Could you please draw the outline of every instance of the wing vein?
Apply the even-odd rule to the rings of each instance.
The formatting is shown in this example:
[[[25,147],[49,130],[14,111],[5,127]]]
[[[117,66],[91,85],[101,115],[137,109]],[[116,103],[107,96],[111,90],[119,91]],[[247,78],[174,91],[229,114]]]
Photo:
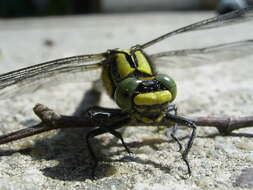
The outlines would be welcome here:
[[[186,32],[187,32],[206,29],[215,28],[221,27],[234,24],[239,23],[253,19],[253,11],[252,7],[248,7],[243,9],[238,10],[222,15],[200,21],[178,29],[171,32],[167,33],[141,45],[139,46],[144,49],[148,47],[171,36]]]

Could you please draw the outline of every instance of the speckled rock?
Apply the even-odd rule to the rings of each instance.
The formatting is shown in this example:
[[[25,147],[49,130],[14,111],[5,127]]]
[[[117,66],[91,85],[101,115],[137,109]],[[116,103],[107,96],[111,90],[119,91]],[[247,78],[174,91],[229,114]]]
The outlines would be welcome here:
[[[91,161],[84,138],[88,130],[80,129],[70,129],[49,132],[15,142],[0,146],[0,190],[25,189],[37,189],[74,190],[83,189],[95,190],[132,189],[138,190],[173,189],[188,190],[203,189],[210,190],[237,189],[251,183],[240,178],[242,169],[251,168],[253,163],[251,138],[247,138],[253,133],[251,128],[238,131],[232,136],[220,136],[216,129],[198,127],[197,136],[188,157],[192,170],[192,176],[188,178],[186,165],[182,160],[177,144],[167,135],[165,130],[145,126],[143,127],[127,127],[120,130],[133,155],[126,153],[120,142],[109,134],[102,135],[92,141],[96,155],[101,160],[96,171],[96,180],[91,180]],[[117,48],[127,48],[138,43],[142,43],[181,26],[213,16],[213,13],[197,12],[175,12],[171,13],[162,13],[123,15],[97,15],[57,18],[41,18],[10,20],[0,20],[0,72],[2,73],[25,66],[67,56],[103,52],[108,49]],[[195,64],[195,60],[178,64],[165,62],[159,63],[158,70],[169,74],[177,81],[178,91],[178,96],[175,102],[179,109],[179,114],[189,117],[196,116],[216,116],[229,115],[234,116],[253,115],[252,105],[253,99],[253,56],[216,63],[212,60],[206,64],[199,62]],[[88,96],[88,102],[82,103],[87,97],[83,94],[91,87],[90,83],[65,83],[61,85],[54,85],[26,95],[0,101],[0,135],[36,124],[39,120],[32,112],[33,106],[37,103],[42,103],[65,115],[76,113],[96,103],[93,96]],[[147,53],[151,53],[174,49],[196,48],[253,38],[253,24],[246,23],[241,25],[210,31],[203,31],[176,36],[147,49]],[[186,144],[189,131],[181,126],[177,133],[182,144]],[[101,98],[101,105],[108,107],[116,106],[105,93]],[[49,40],[53,43],[49,46],[45,43]]]

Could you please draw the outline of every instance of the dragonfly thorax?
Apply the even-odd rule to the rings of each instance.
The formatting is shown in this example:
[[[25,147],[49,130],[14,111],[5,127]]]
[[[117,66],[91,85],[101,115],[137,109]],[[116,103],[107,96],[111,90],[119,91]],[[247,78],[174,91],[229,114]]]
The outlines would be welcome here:
[[[155,73],[151,62],[147,55],[139,48],[135,48],[128,50],[111,50],[111,61],[105,64],[103,68],[102,78],[105,86],[108,93],[116,102],[121,109],[129,113],[138,120],[139,120],[145,123],[150,123],[159,122],[163,117],[163,111],[168,108],[168,104],[174,100],[176,96],[176,84],[172,78],[166,75],[160,74]]]

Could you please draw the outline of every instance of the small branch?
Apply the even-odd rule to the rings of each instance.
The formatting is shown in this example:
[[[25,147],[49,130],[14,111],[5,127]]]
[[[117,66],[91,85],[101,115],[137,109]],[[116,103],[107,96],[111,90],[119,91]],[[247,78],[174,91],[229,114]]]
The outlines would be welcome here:
[[[40,123],[36,125],[31,127],[20,130],[4,135],[0,136],[0,144],[4,144],[13,141],[23,138],[38,134],[47,131],[54,129],[42,123]]]
[[[33,110],[35,114],[41,119],[41,123],[34,126],[30,127],[17,131],[4,135],[0,136],[0,144],[4,144],[16,140],[51,130],[62,128],[91,128],[96,127],[94,120],[87,116],[78,117],[74,116],[66,116],[57,114],[56,112],[41,104],[36,104]],[[225,134],[229,134],[234,130],[253,126],[253,116],[246,117],[204,117],[190,118],[198,126],[203,126],[216,127],[220,133]],[[135,127],[144,126],[140,124],[136,122],[132,123]],[[156,126],[151,124],[148,126]]]
[[[248,116],[244,117],[201,117],[193,118],[192,121],[194,121],[197,126],[205,126],[216,127],[219,131],[220,133],[224,134],[228,134],[232,132],[234,130],[253,126],[253,116]]]
[[[34,106],[33,110],[36,115],[41,119],[42,123],[43,123],[48,126],[51,126],[52,129],[65,128],[85,128],[96,127],[96,125],[93,120],[89,117],[85,116],[80,117],[74,116],[67,116],[61,115],[55,112],[54,110],[50,109],[44,105],[40,104],[38,104]]]
[[[13,141],[34,135],[48,131],[61,128],[74,128],[91,127],[95,127],[95,125],[93,121],[87,117],[81,117],[83,118],[72,116],[66,116],[60,115],[55,112],[47,107],[41,104],[37,104],[33,109],[34,113],[40,118],[42,122],[34,126],[33,126],[23,129],[4,135],[0,136],[0,144],[4,144]]]

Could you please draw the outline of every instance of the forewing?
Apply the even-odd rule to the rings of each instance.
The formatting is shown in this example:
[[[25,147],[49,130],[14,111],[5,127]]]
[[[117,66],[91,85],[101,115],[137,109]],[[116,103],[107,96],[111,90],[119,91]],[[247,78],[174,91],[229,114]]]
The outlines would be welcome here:
[[[107,59],[105,53],[100,53],[102,54],[83,55],[66,58],[56,60],[43,63],[25,68],[10,72],[0,75],[0,99],[7,97],[14,96],[25,93],[34,91],[45,86],[50,86],[64,82],[77,81],[82,81],[84,82],[97,80],[100,76],[100,72],[103,60]]]
[[[252,7],[248,7],[243,9],[238,10],[222,15],[212,18],[204,20],[178,29],[171,32],[165,34],[157,38],[145,43],[139,46],[142,48],[146,48],[152,45],[169,37],[172,36],[187,32],[200,30],[220,27],[234,24],[243,22],[248,21],[253,19],[253,9]]]
[[[187,49],[171,51],[163,52],[150,55],[151,60],[156,63],[158,67],[163,66],[169,67],[173,68],[178,67],[197,66],[202,64],[215,63],[223,61],[235,60],[234,59],[243,57],[253,55],[253,40],[244,40],[246,41],[241,41],[223,44],[197,49]]]

